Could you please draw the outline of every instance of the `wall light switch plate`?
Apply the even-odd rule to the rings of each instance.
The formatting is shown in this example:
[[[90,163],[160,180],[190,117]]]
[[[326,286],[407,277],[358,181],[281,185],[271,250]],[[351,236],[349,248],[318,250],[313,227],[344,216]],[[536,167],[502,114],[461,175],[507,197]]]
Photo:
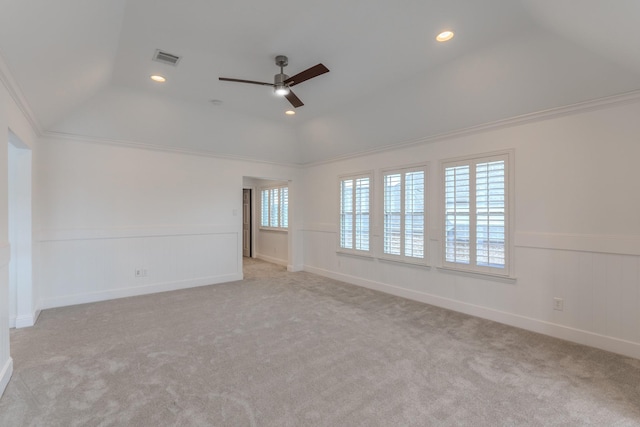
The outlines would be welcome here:
[[[563,311],[563,300],[562,298],[554,297],[553,302],[553,309],[559,311]]]

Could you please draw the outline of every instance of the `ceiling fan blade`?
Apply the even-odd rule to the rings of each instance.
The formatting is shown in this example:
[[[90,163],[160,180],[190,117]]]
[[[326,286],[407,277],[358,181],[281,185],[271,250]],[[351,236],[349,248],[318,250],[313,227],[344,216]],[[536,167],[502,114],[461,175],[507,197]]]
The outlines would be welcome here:
[[[292,106],[296,108],[300,107],[304,105],[302,101],[290,90],[288,94],[284,96],[292,105]]]
[[[284,83],[290,85],[288,86],[293,86],[320,75],[329,72],[329,70],[327,67],[320,63],[285,80]]]
[[[219,77],[219,80],[224,81],[247,83],[273,87],[275,85],[272,83],[261,82],[248,80],[230,78]]]

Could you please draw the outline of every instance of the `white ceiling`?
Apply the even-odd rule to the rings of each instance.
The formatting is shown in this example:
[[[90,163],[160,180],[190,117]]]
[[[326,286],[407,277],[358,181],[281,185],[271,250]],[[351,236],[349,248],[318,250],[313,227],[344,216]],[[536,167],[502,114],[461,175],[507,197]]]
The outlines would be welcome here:
[[[100,138],[115,139],[299,163],[315,161],[446,132],[509,117],[640,89],[640,2],[636,0],[449,0],[443,1],[421,0],[252,0],[237,2],[214,0],[3,0],[0,22],[0,52],[42,130]],[[294,118],[283,116],[289,104],[266,87],[217,81],[219,76],[270,82],[278,70],[273,61],[278,53],[289,56],[289,76],[321,62],[332,71],[296,87],[295,92],[305,103]],[[156,48],[183,56],[177,68],[150,60]],[[456,31],[455,39],[442,45],[433,39],[438,32],[448,27]],[[148,80],[151,73],[165,74],[169,81],[161,86]],[[219,107],[209,103],[212,98],[224,101]]]

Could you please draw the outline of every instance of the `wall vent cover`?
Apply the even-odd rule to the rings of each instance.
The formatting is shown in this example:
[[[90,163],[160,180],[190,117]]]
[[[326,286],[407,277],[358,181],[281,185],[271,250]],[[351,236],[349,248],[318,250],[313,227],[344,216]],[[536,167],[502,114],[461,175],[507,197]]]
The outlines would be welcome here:
[[[177,66],[178,62],[180,61],[181,57],[161,50],[157,48],[152,59],[155,61],[175,66]]]

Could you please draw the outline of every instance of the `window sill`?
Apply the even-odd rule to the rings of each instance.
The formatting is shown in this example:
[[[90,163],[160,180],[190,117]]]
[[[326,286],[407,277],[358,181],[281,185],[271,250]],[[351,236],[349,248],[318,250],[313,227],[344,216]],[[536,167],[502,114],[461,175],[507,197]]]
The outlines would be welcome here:
[[[385,262],[389,263],[398,264],[415,267],[431,269],[431,266],[424,262],[417,261],[413,261],[408,259],[403,259],[397,258],[399,259],[384,256],[378,258],[381,262]]]
[[[371,253],[367,252],[356,252],[346,251],[338,249],[336,252],[339,256],[348,256],[358,258],[374,260],[375,259]]]
[[[447,267],[437,267],[437,270],[444,273],[455,274],[467,277],[479,278],[480,279],[497,281],[505,283],[514,284],[517,282],[517,278],[512,276],[507,276],[482,272],[458,269]]]
[[[274,232],[287,233],[288,231],[288,229],[284,228],[264,227],[259,227],[260,232],[261,231]]]

